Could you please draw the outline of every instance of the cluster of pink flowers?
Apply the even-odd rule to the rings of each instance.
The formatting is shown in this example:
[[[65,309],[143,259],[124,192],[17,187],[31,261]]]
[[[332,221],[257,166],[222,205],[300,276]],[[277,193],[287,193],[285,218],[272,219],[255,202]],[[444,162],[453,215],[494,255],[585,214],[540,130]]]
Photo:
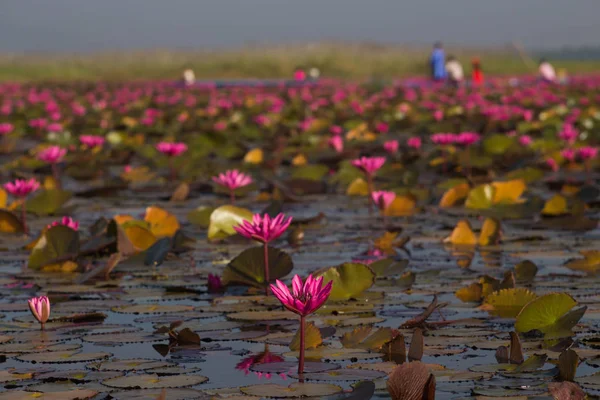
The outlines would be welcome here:
[[[463,132],[458,134],[448,133],[438,133],[431,136],[431,141],[435,144],[443,146],[447,146],[453,144],[455,144],[467,147],[472,145],[476,143],[480,140],[480,134],[473,132]]]

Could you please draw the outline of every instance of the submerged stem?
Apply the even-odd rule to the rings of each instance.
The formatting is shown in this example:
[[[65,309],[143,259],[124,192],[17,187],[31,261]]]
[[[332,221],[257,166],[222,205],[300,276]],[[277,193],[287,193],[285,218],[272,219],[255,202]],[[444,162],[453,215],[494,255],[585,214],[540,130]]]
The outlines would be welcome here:
[[[233,189],[230,189],[230,201],[233,206],[235,203],[235,193]]]

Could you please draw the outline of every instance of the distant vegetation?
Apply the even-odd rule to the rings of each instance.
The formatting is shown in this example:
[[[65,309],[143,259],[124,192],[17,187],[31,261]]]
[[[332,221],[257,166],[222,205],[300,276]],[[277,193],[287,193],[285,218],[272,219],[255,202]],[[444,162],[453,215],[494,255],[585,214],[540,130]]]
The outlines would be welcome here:
[[[314,66],[320,68],[324,76],[329,77],[362,79],[401,77],[423,75],[427,70],[428,48],[414,48],[365,44],[327,44],[251,47],[236,50],[196,51],[165,50],[79,54],[0,54],[0,81],[85,80],[178,79],[185,68],[193,68],[198,79],[269,78],[289,78],[296,66]],[[535,64],[531,62],[527,65],[512,48],[492,50],[456,49],[449,47],[448,52],[457,56],[465,65],[467,72],[471,58],[479,56],[486,74],[521,74],[534,72]],[[554,62],[558,68],[566,68],[569,73],[588,73],[600,70],[600,60],[577,61],[568,57],[560,57],[566,59]]]

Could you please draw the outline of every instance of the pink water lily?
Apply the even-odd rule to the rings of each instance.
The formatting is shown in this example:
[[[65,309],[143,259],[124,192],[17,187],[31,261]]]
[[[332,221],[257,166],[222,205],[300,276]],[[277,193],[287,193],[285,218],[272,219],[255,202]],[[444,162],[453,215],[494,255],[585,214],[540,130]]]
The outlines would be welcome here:
[[[35,297],[28,300],[29,309],[34,317],[41,325],[41,329],[44,330],[45,324],[48,320],[50,315],[50,302],[47,296],[42,296],[40,297]]]
[[[251,176],[239,171],[236,169],[232,170],[228,170],[224,173],[222,173],[217,176],[212,177],[212,180],[217,184],[226,188],[230,191],[230,195],[231,203],[234,204],[235,202],[235,191],[236,189],[250,185],[253,181]]]
[[[588,160],[596,158],[598,154],[598,148],[589,146],[585,146],[578,149],[577,150],[577,156],[582,160]]]
[[[457,135],[456,135],[454,140],[456,144],[467,147],[472,145],[476,143],[480,140],[480,135],[474,132],[463,132]]]
[[[266,244],[280,237],[290,225],[292,221],[292,217],[287,218],[283,213],[279,213],[276,217],[272,218],[267,214],[262,215],[258,214],[254,214],[252,222],[244,221],[239,225],[233,227],[236,232],[243,236]]]
[[[21,220],[23,227],[24,233],[29,233],[26,218],[26,206],[25,197],[31,193],[39,189],[40,183],[36,179],[32,178],[28,180],[17,179],[13,182],[11,182],[4,184],[4,187],[8,193],[15,197],[22,198],[23,200],[21,206]]]
[[[528,147],[533,143],[533,139],[529,136],[528,135],[524,135],[519,137],[519,144],[523,146]]]
[[[268,243],[280,237],[290,225],[292,221],[292,217],[286,218],[284,214],[280,213],[275,218],[271,218],[268,214],[261,215],[255,214],[251,223],[245,220],[239,225],[232,227],[236,232],[243,236],[263,243],[264,259],[264,282],[268,284],[270,280],[269,267]],[[265,295],[269,296],[268,286],[265,286]]]
[[[208,292],[211,293],[220,293],[224,291],[224,287],[221,281],[221,278],[217,275],[212,274],[208,274],[207,282]]]
[[[74,230],[77,231],[79,227],[79,222],[74,220],[70,217],[65,216],[59,221],[55,221],[47,226],[47,228],[55,227],[60,225],[65,226]]]
[[[422,144],[421,138],[416,136],[409,138],[407,142],[407,146],[413,149],[418,150],[421,148]]]
[[[319,309],[327,300],[331,293],[333,281],[330,281],[323,287],[323,277],[315,278],[311,275],[309,275],[303,285],[302,280],[299,275],[295,275],[292,281],[292,292],[281,280],[276,280],[276,284],[270,286],[273,293],[286,309],[300,316],[300,349],[298,371],[299,375],[303,374],[304,370],[305,344],[305,318]]]
[[[396,197],[396,193],[389,191],[376,191],[372,193],[372,198],[373,202],[377,205],[382,213],[392,204]]]
[[[10,123],[0,123],[0,136],[6,135],[10,133],[14,130],[14,125]]]
[[[163,154],[169,157],[177,157],[187,151],[188,147],[185,143],[179,142],[168,142],[162,141],[164,142],[160,142],[156,145],[156,149]]]
[[[18,179],[13,182],[11,182],[4,184],[4,188],[12,195],[19,198],[25,197],[32,192],[40,188],[40,183],[34,178],[28,180]]]
[[[332,148],[338,153],[339,153],[343,152],[344,146],[344,141],[342,137],[340,136],[332,136],[332,137],[328,139],[328,145]]]
[[[105,138],[101,136],[95,135],[83,135],[79,137],[79,139],[81,143],[89,148],[101,147],[105,142]]]
[[[399,142],[396,140],[389,140],[391,141],[386,141],[383,145],[384,150],[388,153],[391,154],[395,154],[398,152],[399,146]]]
[[[456,143],[456,135],[455,135],[451,133],[438,133],[431,136],[431,139],[434,144],[445,146]]]
[[[574,149],[568,148],[567,149],[563,149],[560,154],[566,160],[570,162],[573,162],[575,159],[576,153]]]
[[[182,154],[188,150],[188,146],[184,143],[180,142],[168,142],[164,141],[160,142],[155,146],[157,150],[169,158],[170,179],[175,180],[177,176],[177,171],[173,163],[173,158],[178,157]]]
[[[67,153],[67,149],[62,148],[59,146],[54,145],[47,148],[39,152],[37,156],[38,159],[45,162],[49,164],[55,164],[63,160],[63,159]]]
[[[362,157],[352,161],[351,164],[355,167],[359,169],[369,176],[373,176],[377,170],[378,170],[385,164],[386,158],[384,157]]]

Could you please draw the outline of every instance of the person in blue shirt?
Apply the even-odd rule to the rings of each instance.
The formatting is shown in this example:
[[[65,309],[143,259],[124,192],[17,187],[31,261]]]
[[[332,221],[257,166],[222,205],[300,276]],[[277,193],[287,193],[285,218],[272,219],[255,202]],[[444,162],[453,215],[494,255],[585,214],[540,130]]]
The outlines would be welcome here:
[[[445,54],[441,42],[436,42],[434,48],[431,54],[430,60],[431,74],[431,78],[435,81],[442,81],[446,79],[445,58]]]

